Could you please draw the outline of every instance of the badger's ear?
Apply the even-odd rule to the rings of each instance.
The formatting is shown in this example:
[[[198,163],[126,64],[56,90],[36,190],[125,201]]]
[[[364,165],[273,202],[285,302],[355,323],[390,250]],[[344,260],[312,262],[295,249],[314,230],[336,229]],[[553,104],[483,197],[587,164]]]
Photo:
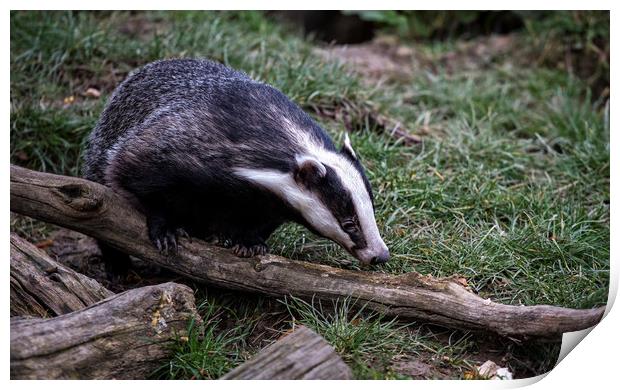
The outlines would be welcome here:
[[[294,176],[296,181],[306,186],[310,186],[319,182],[326,174],[326,168],[320,161],[313,157],[309,156],[302,156],[297,158],[297,165]]]
[[[350,140],[348,133],[344,132],[344,140],[343,145],[341,149],[341,152],[349,157],[354,160],[357,160],[357,157],[351,145]]]

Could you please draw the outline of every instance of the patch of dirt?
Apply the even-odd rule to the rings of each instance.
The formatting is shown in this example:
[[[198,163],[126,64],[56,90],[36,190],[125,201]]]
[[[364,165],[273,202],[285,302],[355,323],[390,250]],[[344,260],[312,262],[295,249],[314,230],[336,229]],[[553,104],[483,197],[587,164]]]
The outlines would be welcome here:
[[[418,50],[414,44],[400,42],[398,38],[393,36],[381,36],[370,42],[356,45],[344,45],[316,48],[314,53],[328,60],[338,60],[354,71],[361,74],[371,85],[383,80],[392,81],[405,81],[411,79],[417,72],[426,71],[437,73],[442,70],[452,73],[457,71],[483,69],[493,63],[503,58],[517,46],[517,40],[514,35],[492,35],[479,37],[472,40],[458,42],[452,51],[435,56]]]
[[[403,360],[398,360],[392,363],[391,367],[390,365],[391,370],[397,373],[410,376],[415,378],[424,379],[428,378],[432,376],[433,366],[429,364],[425,363],[419,359],[407,359]]]
[[[147,14],[141,12],[130,14],[128,17],[123,19],[116,27],[119,33],[128,36],[129,38],[136,39],[143,41],[147,41],[153,39],[154,36],[166,32],[169,28],[169,24],[162,19],[154,18]]]
[[[346,67],[362,76],[362,80],[370,86],[377,87],[384,83],[405,83],[411,80],[420,72],[438,73],[443,72],[452,73],[462,71],[486,69],[499,61],[506,63],[509,59],[507,55],[515,49],[517,41],[514,35],[493,35],[479,37],[473,40],[458,42],[453,50],[435,55],[417,49],[415,44],[404,43],[394,36],[380,36],[369,42],[355,45],[344,45],[314,48],[314,54],[331,61],[340,61]],[[404,128],[399,121],[379,113],[376,108],[352,103],[342,100],[336,107],[312,107],[320,116],[342,122],[350,132],[367,124],[409,145],[421,142],[423,136],[440,134],[441,130],[430,124],[430,112],[424,119],[419,128],[415,130]]]
[[[500,366],[508,368],[513,374],[515,379],[532,377],[547,372],[552,369],[557,358],[561,341],[554,341],[532,340],[528,342],[520,342],[505,338],[486,332],[469,332],[449,330],[441,327],[423,324],[418,327],[418,332],[436,341],[438,345],[446,347],[439,348],[436,354],[426,349],[418,351],[415,355],[403,355],[395,356],[390,365],[389,369],[394,372],[410,376],[415,379],[477,379],[477,368],[489,360]]]
[[[126,64],[128,63],[119,64],[108,60],[102,65],[100,69],[94,69],[87,65],[78,65],[70,68],[64,76],[68,81],[75,93],[80,96],[85,97],[89,88],[97,89],[100,93],[110,94],[127,76],[133,69],[145,64],[136,63]]]
[[[461,71],[478,70],[489,68],[491,65],[501,61],[507,61],[506,54],[513,52],[517,47],[518,41],[514,35],[491,35],[477,38],[473,40],[463,41],[459,41],[454,50],[439,56],[429,62],[431,69],[435,72],[442,69],[449,73]]]
[[[403,45],[398,43],[396,38],[387,36],[377,38],[370,42],[354,45],[340,45],[314,49],[314,53],[330,61],[336,60],[340,61],[350,68],[363,76],[369,81],[374,82],[381,79],[404,80],[409,79],[422,65],[420,61],[422,57],[414,48],[408,45]]]

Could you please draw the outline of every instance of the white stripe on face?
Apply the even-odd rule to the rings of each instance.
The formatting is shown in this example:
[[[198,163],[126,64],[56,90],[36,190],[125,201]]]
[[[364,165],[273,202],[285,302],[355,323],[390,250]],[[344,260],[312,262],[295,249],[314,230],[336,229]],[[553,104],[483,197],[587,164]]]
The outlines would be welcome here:
[[[237,175],[266,188],[289,204],[301,213],[305,220],[324,236],[331,239],[350,251],[356,245],[342,228],[340,223],[326,206],[313,192],[302,187],[295,181],[291,173],[285,173],[275,170],[245,168],[237,167],[232,170]],[[331,167],[336,173],[345,188],[351,195],[356,211],[361,231],[367,244],[366,248],[356,250],[352,254],[364,263],[370,263],[374,256],[380,256],[388,250],[379,233],[374,216],[374,212],[371,200],[361,175],[349,160],[337,154],[317,148],[312,157]],[[297,159],[303,160],[303,156]]]
[[[282,115],[281,111],[275,105],[269,105],[266,111],[267,115],[271,115],[282,124],[282,130],[286,132],[293,143],[307,151],[302,155],[296,157],[298,161],[306,156],[317,160],[333,169],[351,195],[357,214],[361,230],[368,247],[356,251],[353,255],[363,262],[368,263],[376,256],[389,252],[381,237],[376,224],[372,203],[361,174],[347,158],[337,153],[327,150],[307,132],[299,129],[293,121]],[[243,168],[239,168],[235,170],[239,175],[264,186],[288,202],[303,215],[306,220],[318,231],[325,236],[335,241],[349,251],[354,245],[348,234],[342,230],[340,223],[333,215],[331,211],[310,191],[300,188],[291,175],[275,171],[255,170]],[[346,145],[355,157],[354,152],[347,134]]]
[[[363,262],[369,263],[374,256],[380,256],[388,251],[387,247],[381,237],[375,220],[374,211],[370,197],[360,173],[348,159],[339,154],[334,153],[321,148],[312,151],[317,155],[319,160],[333,168],[345,188],[351,194],[352,200],[356,210],[361,230],[367,243],[367,247],[356,251],[355,256]]]
[[[275,170],[257,169],[237,167],[232,170],[237,175],[259,185],[267,189],[289,204],[293,208],[301,213],[305,220],[312,225],[313,228],[323,235],[335,241],[346,248],[351,248],[354,244],[346,232],[342,230],[339,223],[328,208],[319,200],[317,196],[310,191],[299,186],[290,173],[285,173]]]

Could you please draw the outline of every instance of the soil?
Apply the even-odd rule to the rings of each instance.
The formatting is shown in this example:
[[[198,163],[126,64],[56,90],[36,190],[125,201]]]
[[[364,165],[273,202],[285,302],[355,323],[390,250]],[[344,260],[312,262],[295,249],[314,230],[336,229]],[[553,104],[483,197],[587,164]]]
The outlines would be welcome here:
[[[406,81],[414,76],[417,72],[428,71],[435,73],[443,71],[450,73],[457,71],[483,69],[498,61],[508,62],[506,54],[510,53],[517,48],[518,41],[514,35],[491,35],[457,43],[453,50],[439,55],[433,55],[417,49],[415,43],[408,43],[400,42],[398,38],[393,36],[380,36],[369,42],[353,45],[328,46],[316,48],[314,52],[328,60],[338,60],[354,71],[363,76],[369,84],[374,84],[380,81]]]

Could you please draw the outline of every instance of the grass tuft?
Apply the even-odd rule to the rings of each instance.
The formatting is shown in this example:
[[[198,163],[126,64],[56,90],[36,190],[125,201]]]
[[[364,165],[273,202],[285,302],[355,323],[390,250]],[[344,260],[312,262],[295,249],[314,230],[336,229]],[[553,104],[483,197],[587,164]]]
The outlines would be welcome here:
[[[356,379],[386,379],[404,377],[390,370],[391,364],[397,356],[417,354],[417,349],[422,350],[425,346],[420,335],[408,331],[408,324],[398,324],[395,319],[387,320],[381,315],[365,312],[365,305],[360,308],[355,308],[355,302],[351,299],[338,300],[329,305],[325,304],[321,301],[314,301],[308,302],[291,296],[281,301],[287,308],[294,322],[303,324],[324,337],[327,341],[352,369]]]
[[[183,337],[177,336],[175,342],[172,346],[172,357],[169,362],[162,366],[153,373],[153,378],[164,379],[216,379],[229,371],[239,363],[243,361],[242,348],[251,328],[247,323],[241,323],[235,326],[224,328],[221,323],[225,309],[212,300],[206,299],[198,308],[202,318],[202,323],[197,323],[194,319],[190,323],[187,330],[187,336]]]

